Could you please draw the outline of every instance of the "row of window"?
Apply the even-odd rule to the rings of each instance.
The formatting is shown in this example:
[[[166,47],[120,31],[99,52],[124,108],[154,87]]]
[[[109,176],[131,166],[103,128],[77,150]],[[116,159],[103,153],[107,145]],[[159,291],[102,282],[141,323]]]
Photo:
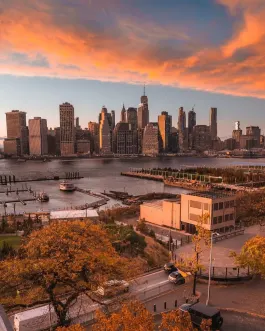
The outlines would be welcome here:
[[[193,208],[200,209],[204,208],[204,211],[209,211],[209,204],[207,203],[203,203],[198,201],[190,200],[190,207]]]
[[[214,211],[221,210],[223,210],[225,207],[225,209],[232,208],[235,206],[235,201],[233,200],[229,201],[216,203],[214,203],[213,207]]]
[[[213,224],[216,224],[224,222],[233,221],[234,219],[234,214],[232,213],[233,214],[227,214],[223,216],[225,217],[221,216],[215,217],[213,219]]]

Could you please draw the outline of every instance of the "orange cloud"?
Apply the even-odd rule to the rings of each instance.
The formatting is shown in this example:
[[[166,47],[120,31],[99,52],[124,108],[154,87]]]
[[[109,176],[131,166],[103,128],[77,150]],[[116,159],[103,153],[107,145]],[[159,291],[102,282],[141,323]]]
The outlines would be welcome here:
[[[47,0],[39,4],[32,0],[10,0],[10,5],[0,10],[0,73],[19,75],[93,79],[116,82],[160,84],[243,96],[265,97],[265,85],[264,36],[265,8],[260,7],[263,1],[253,0],[218,0],[219,4],[226,6],[230,14],[235,16],[240,13],[240,24],[236,24],[230,39],[218,47],[207,46],[199,41],[194,41],[181,26],[159,25],[152,21],[130,16],[116,16],[109,2],[98,0],[98,8],[103,8],[102,15],[108,15],[115,21],[115,25],[110,27],[99,24],[93,19],[80,23],[75,6],[64,9],[61,13],[51,0]],[[96,3],[80,0],[76,0],[76,4],[86,5],[87,10],[95,10]],[[167,43],[172,40],[177,42]]]

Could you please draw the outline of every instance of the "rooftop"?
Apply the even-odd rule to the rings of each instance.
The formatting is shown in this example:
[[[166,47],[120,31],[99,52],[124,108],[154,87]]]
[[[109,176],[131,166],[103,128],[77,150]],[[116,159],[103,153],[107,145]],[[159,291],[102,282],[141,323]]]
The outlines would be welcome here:
[[[207,306],[201,303],[197,303],[193,305],[192,304],[191,309],[192,309],[205,315],[210,317],[213,316],[219,312],[219,310],[217,308],[209,306]]]
[[[95,210],[63,210],[61,211],[51,211],[50,214],[50,219],[54,220],[55,219],[75,219],[95,217],[98,217],[98,212]]]
[[[207,191],[203,192],[193,192],[185,194],[182,195],[188,195],[201,197],[216,200],[214,199],[226,198],[234,196],[235,195],[230,193],[214,192],[210,191]]]

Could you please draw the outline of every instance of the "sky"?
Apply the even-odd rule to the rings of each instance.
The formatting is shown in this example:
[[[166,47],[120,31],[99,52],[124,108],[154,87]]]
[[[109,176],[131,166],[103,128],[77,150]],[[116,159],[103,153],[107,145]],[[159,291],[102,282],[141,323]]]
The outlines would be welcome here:
[[[37,116],[47,118],[49,127],[59,126],[59,104],[68,101],[75,106],[75,116],[79,116],[81,125],[86,128],[88,120],[96,121],[103,104],[110,110],[116,110],[116,116],[119,120],[122,105],[138,107],[145,83],[149,99],[150,119],[155,122],[160,111],[168,111],[173,117],[173,124],[176,125],[178,108],[182,105],[187,112],[194,106],[199,124],[208,124],[210,107],[218,107],[218,135],[223,138],[228,137],[233,129],[235,121],[240,120],[243,129],[248,125],[259,125],[264,133],[265,90],[265,0],[47,0],[0,0],[0,136],[6,136],[5,112],[14,109],[25,111],[28,119]]]

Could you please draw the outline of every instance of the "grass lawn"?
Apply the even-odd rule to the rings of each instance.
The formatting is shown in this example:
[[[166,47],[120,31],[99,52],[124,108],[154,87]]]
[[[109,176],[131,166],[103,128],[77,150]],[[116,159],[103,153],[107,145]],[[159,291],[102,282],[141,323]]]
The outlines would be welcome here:
[[[11,235],[9,236],[0,236],[0,247],[2,247],[4,241],[5,241],[14,247],[15,249],[19,247],[21,241],[21,237],[17,236],[13,236]]]

